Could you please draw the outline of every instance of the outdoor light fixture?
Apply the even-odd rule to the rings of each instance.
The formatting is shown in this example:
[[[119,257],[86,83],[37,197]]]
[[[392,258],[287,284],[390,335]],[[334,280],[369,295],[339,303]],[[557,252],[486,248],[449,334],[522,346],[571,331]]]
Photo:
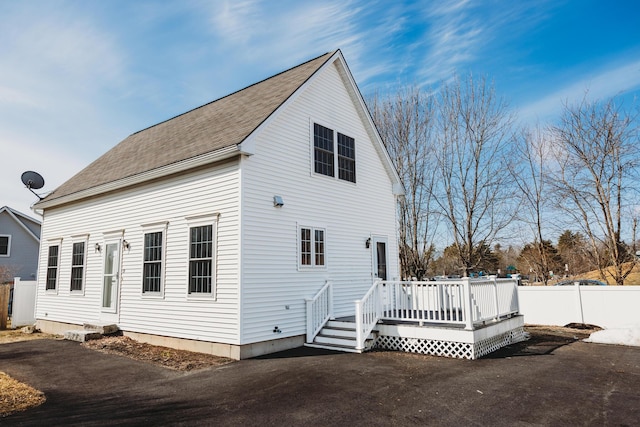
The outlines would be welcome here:
[[[101,252],[101,245],[99,243],[95,243],[95,252]]]
[[[365,243],[365,246],[367,249],[370,248],[371,242],[371,238],[368,238]]]
[[[130,245],[128,241],[124,240],[123,241],[123,247],[127,250],[131,249],[130,248]]]
[[[274,207],[282,207],[284,204],[282,197],[277,195],[274,195],[273,200]]]

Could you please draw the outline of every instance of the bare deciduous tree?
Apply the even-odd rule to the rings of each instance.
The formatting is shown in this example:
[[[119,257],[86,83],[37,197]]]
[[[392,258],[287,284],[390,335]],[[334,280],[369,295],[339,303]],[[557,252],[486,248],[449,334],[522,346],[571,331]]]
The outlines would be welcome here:
[[[400,257],[402,276],[422,278],[426,273],[434,250],[433,239],[437,229],[437,220],[433,207],[433,191],[434,179],[432,130],[433,126],[433,98],[416,87],[412,87],[400,91],[383,99],[376,97],[371,100],[371,109],[374,120],[404,186],[405,194],[399,201],[398,206]]]
[[[513,117],[508,110],[505,101],[497,97],[493,85],[483,78],[476,80],[469,76],[463,80],[456,78],[451,82],[444,83],[440,89],[438,99],[437,157],[439,186],[436,199],[448,226],[466,275],[482,263],[484,254],[477,254],[477,249],[482,242],[489,249],[499,232],[513,220],[515,210],[509,203],[513,192],[509,173],[506,167],[508,146],[512,138]]]
[[[550,186],[547,182],[547,162],[550,156],[550,145],[540,128],[525,128],[520,132],[520,137],[515,140],[515,157],[518,161],[509,162],[508,166],[521,198],[517,213],[519,221],[528,225],[533,235],[533,242],[527,244],[523,250],[521,257],[527,265],[530,272],[535,272],[536,277],[546,286],[551,278],[550,272],[557,268],[555,260],[549,259],[550,252],[549,250],[550,242],[546,241],[543,234],[544,228],[544,218],[549,200]]]
[[[0,266],[0,284],[8,283],[12,282],[14,278],[16,273],[21,269],[17,266],[13,265],[3,265],[5,266]]]
[[[557,184],[556,189],[562,202],[559,206],[582,228],[586,238],[590,241],[592,253],[596,255],[601,278],[605,281],[609,276],[617,285],[622,285],[632,268],[631,255],[621,236],[623,225],[622,213],[627,205],[633,204],[630,188],[631,180],[637,177],[638,157],[638,130],[633,117],[617,105],[614,99],[603,102],[591,101],[585,96],[581,102],[573,105],[565,104],[559,123],[551,128],[553,132],[557,163],[554,180]]]

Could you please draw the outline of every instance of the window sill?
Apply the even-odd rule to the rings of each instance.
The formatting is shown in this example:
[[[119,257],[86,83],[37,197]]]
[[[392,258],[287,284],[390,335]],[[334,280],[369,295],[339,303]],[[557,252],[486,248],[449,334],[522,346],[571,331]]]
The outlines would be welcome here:
[[[141,295],[142,299],[155,300],[164,300],[164,293],[160,292],[155,293],[151,292],[143,292]]]

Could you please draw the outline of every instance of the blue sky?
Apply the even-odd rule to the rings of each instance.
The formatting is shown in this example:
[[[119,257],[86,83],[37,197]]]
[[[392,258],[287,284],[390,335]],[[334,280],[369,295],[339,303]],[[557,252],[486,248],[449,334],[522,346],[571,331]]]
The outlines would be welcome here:
[[[602,98],[622,94],[627,102],[640,93],[640,2],[616,0],[532,1],[377,1],[373,0],[261,1],[214,1],[192,0],[166,1],[0,0],[0,154],[5,163],[0,170],[0,203],[34,216],[29,207],[36,198],[21,185],[20,176],[24,170],[36,170],[44,176],[47,185],[39,192],[48,193],[128,135],[234,91],[324,53],[340,47],[363,94],[391,91],[405,84],[432,85],[457,73],[483,74],[494,80],[498,93],[506,98],[524,122],[553,121],[564,101],[578,100],[588,88],[591,97]]]

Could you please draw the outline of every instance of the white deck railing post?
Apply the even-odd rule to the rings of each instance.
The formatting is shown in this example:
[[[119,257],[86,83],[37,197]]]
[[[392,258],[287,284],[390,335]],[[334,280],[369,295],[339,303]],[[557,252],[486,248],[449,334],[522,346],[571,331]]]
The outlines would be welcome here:
[[[313,298],[305,298],[306,306],[306,342],[309,343],[313,340],[313,318],[312,311]]]
[[[378,318],[382,317],[382,316],[384,312],[383,289],[383,283],[381,280],[377,280],[377,287],[378,287],[377,291],[379,296],[378,300],[377,309],[377,316]]]
[[[328,306],[328,311],[329,319],[335,319],[334,315],[333,298],[333,289],[332,284],[331,282],[327,280],[326,283],[328,286],[328,299],[329,297]]]
[[[473,306],[471,288],[471,279],[467,277],[462,279],[463,283],[464,304],[465,304],[464,310],[465,330],[473,330]]]
[[[363,350],[363,344],[362,346],[363,341],[362,337],[363,333],[363,319],[362,312],[363,314],[362,305],[362,300],[356,300],[355,303],[355,308],[356,314],[355,312],[356,324],[356,350]]]
[[[497,284],[497,277],[495,276],[490,276],[492,283],[494,299],[495,314],[493,319],[496,320],[499,318],[500,314],[500,310],[498,293]]]
[[[516,279],[513,284],[512,293],[512,301],[510,307],[511,311],[515,310],[515,314],[519,314],[519,299],[518,286],[518,282]]]

